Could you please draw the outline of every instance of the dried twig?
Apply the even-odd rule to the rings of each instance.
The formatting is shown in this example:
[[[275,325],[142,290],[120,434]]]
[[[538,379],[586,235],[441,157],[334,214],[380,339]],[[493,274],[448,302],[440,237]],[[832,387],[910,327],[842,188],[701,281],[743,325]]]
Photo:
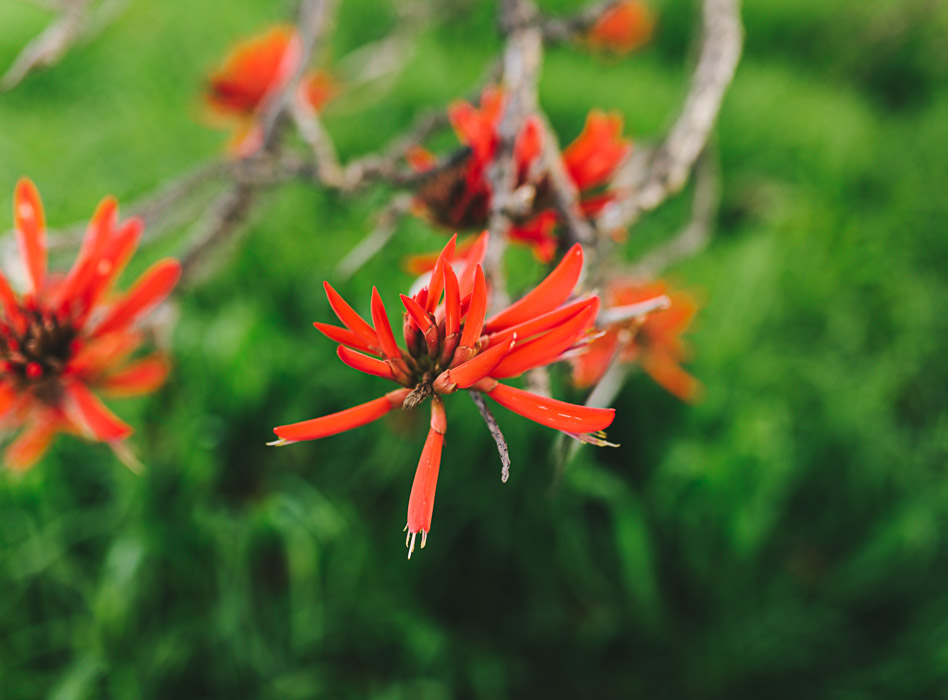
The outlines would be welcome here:
[[[721,193],[719,167],[707,150],[699,158],[695,168],[695,179],[691,221],[676,236],[645,254],[630,269],[631,276],[644,279],[654,278],[673,264],[701,252],[708,244],[720,203]]]
[[[603,233],[630,225],[644,212],[655,208],[669,196],[683,187],[698,156],[704,149],[717,116],[726,90],[732,79],[740,56],[743,33],[739,13],[739,0],[704,0],[701,47],[699,57],[682,110],[663,142],[655,149],[635,149],[613,179],[613,188],[626,194],[605,208],[596,225]]]
[[[618,0],[608,0],[595,2],[580,10],[572,16],[561,18],[544,18],[541,23],[541,27],[544,41],[550,44],[570,41],[574,40],[590,28],[608,9],[617,4]]]
[[[467,393],[477,407],[489,430],[496,444],[502,465],[501,479],[503,483],[506,483],[509,477],[510,460],[507,445],[500,428],[488,406],[482,393],[475,391],[468,391]]]
[[[210,250],[232,237],[248,217],[256,200],[256,187],[251,184],[238,182],[230,187],[224,194],[219,197],[201,226],[201,232],[185,254],[181,257],[182,279],[191,278],[201,262],[205,260]]]
[[[0,91],[10,90],[17,85],[30,73],[39,68],[51,65],[58,61],[84,30],[91,0],[70,0],[59,7],[61,15],[42,32],[25,46],[6,73],[0,80]]]

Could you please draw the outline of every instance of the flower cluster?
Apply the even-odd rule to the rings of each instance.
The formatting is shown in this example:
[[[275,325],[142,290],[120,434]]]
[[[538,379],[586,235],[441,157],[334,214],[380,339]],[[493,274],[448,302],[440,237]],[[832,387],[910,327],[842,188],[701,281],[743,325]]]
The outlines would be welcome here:
[[[0,272],[0,303],[4,315],[0,325],[0,419],[7,430],[24,428],[6,451],[5,464],[18,470],[30,467],[44,452],[59,431],[109,443],[126,462],[132,457],[121,442],[131,434],[133,429],[112,413],[91,390],[96,389],[106,394],[129,396],[151,392],[164,382],[169,363],[160,353],[129,361],[145,338],[134,325],[169,295],[180,275],[180,264],[174,260],[161,260],[146,271],[126,294],[115,294],[112,287],[136,249],[143,225],[137,218],[119,224],[115,199],[105,198],[94,213],[74,266],[64,275],[48,274],[43,206],[33,182],[23,178],[16,186],[14,201],[14,222],[17,240],[26,273],[26,289],[22,295],[16,294],[5,276]]]
[[[602,377],[614,361],[638,364],[654,381],[673,394],[686,401],[696,401],[701,391],[701,383],[679,366],[689,357],[689,348],[681,337],[689,327],[698,308],[696,301],[689,293],[669,289],[665,281],[643,283],[627,280],[617,280],[608,286],[605,292],[605,307],[599,321],[605,331],[588,345],[585,352],[571,359],[574,383],[581,387],[592,386]],[[665,302],[658,309],[653,302],[659,299]]]
[[[283,88],[299,68],[302,55],[300,38],[294,27],[280,25],[237,45],[225,59],[221,67],[209,77],[205,98],[213,114],[221,119],[234,130],[228,150],[236,156],[242,157],[253,154],[261,145],[262,131],[258,119],[268,105],[271,97]],[[327,72],[318,69],[303,77],[297,98],[302,103],[317,111],[336,94],[337,86]]]
[[[408,506],[406,545],[411,556],[418,533],[424,547],[430,529],[446,421],[443,397],[461,390],[481,391],[505,408],[536,422],[592,444],[606,444],[601,433],[613,420],[614,410],[574,405],[513,387],[499,381],[554,362],[579,344],[584,344],[599,310],[598,296],[571,298],[581,272],[583,257],[581,246],[575,245],[544,281],[514,304],[487,319],[488,287],[480,264],[489,240],[485,231],[463,256],[456,256],[454,236],[442,251],[426,285],[413,295],[400,295],[404,310],[402,326],[405,349],[398,346],[378,289],[371,291],[371,324],[362,318],[327,282],[324,286],[331,306],[343,326],[315,323],[316,328],[336,343],[339,359],[354,369],[395,382],[401,387],[369,402],[329,415],[275,428],[278,445],[326,437],[367,424],[398,408],[411,409],[431,398],[430,428],[414,479]]]
[[[431,171],[431,176],[422,180],[416,194],[417,212],[450,229],[480,229],[486,225],[492,194],[486,170],[494,158],[499,144],[498,129],[506,98],[502,90],[491,87],[483,91],[479,108],[465,101],[455,102],[449,109],[449,117],[459,140],[466,148],[446,167],[436,167],[434,157],[424,149],[416,148],[410,154],[409,163],[420,172]],[[597,215],[617,194],[608,190],[608,184],[618,166],[629,153],[632,144],[621,136],[622,120],[619,115],[593,110],[588,116],[582,133],[563,152],[563,166],[580,194],[580,207],[588,218]],[[533,116],[525,123],[514,144],[515,188],[531,183],[534,189],[532,205],[526,215],[519,217],[510,230],[510,240],[530,246],[536,257],[543,262],[551,261],[559,244],[555,231],[560,218],[553,208],[551,187],[547,175],[538,173],[544,145],[543,125]]]

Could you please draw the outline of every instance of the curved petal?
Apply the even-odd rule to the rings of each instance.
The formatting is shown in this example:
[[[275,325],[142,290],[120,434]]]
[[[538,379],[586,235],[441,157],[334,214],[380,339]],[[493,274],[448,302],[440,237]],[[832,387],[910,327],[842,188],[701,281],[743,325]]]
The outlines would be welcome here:
[[[34,465],[49,447],[59,430],[59,426],[55,421],[39,419],[35,421],[22,431],[18,436],[8,447],[5,453],[4,462],[11,469],[18,471],[25,471]]]
[[[343,298],[327,281],[324,286],[330,306],[343,325],[358,335],[367,344],[371,347],[379,347],[380,343],[377,333]]]
[[[46,273],[47,259],[44,212],[40,198],[35,186],[29,178],[21,178],[16,185],[14,200],[14,224],[18,243],[23,261],[26,267],[30,284],[30,291],[35,294],[42,290]]]
[[[414,549],[414,539],[418,532],[423,532],[421,546],[425,546],[427,534],[430,531],[444,436],[446,429],[446,419],[443,403],[438,397],[433,397],[431,413],[430,427],[413,482],[408,506],[407,529],[409,534],[406,543],[409,549],[409,559]]]
[[[379,354],[379,349],[369,346],[362,338],[352,331],[348,329],[319,322],[313,322],[315,328],[332,341],[360,350],[373,354]]]
[[[175,286],[181,274],[181,265],[177,260],[167,259],[158,262],[146,271],[126,295],[114,304],[94,331],[94,335],[103,335],[109,332],[126,328],[148,313],[165,299]]]
[[[552,363],[575,343],[591,326],[594,321],[598,305],[587,308],[548,332],[516,348],[500,362],[490,375],[496,379],[517,376],[527,370]]]
[[[354,351],[340,344],[337,349],[337,355],[343,363],[352,368],[367,374],[395,381],[395,376],[391,366],[385,362]]]
[[[377,420],[394,409],[401,406],[406,396],[410,393],[407,388],[391,392],[379,398],[336,413],[305,421],[276,427],[273,432],[281,439],[277,444],[317,439],[341,433]]]
[[[522,416],[547,427],[566,432],[580,434],[603,430],[614,421],[615,410],[576,405],[546,397],[539,396],[523,390],[498,383],[487,392],[490,397],[504,407]]]
[[[163,385],[170,371],[170,363],[164,355],[158,353],[132,363],[121,370],[107,377],[99,384],[99,388],[105,393],[111,396],[135,396],[153,392]]]
[[[583,264],[583,253],[581,245],[577,243],[569,250],[555,269],[536,287],[522,298],[487,321],[486,327],[489,332],[506,329],[556,308],[570,296],[579,279]]]
[[[65,385],[67,413],[72,421],[81,429],[83,433],[99,441],[108,442],[125,439],[133,433],[132,428],[120,419],[105,406],[85,385],[79,382],[70,382]]]

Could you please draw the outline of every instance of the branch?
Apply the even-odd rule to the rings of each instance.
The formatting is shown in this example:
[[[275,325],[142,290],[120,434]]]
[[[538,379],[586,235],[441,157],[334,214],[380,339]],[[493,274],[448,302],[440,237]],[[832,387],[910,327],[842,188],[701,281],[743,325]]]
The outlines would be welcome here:
[[[675,237],[651,250],[632,266],[630,272],[633,277],[647,279],[656,277],[664,270],[677,262],[695,255],[705,249],[710,239],[714,221],[717,215],[721,197],[720,176],[717,165],[706,150],[700,157],[695,168],[695,186],[693,200],[691,221]]]
[[[477,407],[489,430],[496,444],[502,465],[502,469],[501,478],[503,483],[506,483],[509,477],[510,460],[507,445],[500,428],[488,406],[482,393],[475,391],[468,391],[467,393]]]
[[[256,187],[247,183],[238,183],[233,185],[216,201],[202,226],[203,232],[199,234],[186,253],[181,257],[182,273],[182,280],[192,277],[195,270],[212,249],[233,236],[249,215],[256,198]]]
[[[91,0],[71,0],[60,7],[61,16],[25,46],[6,73],[0,80],[0,91],[8,91],[17,85],[29,74],[39,68],[51,65],[60,59],[82,33],[86,23],[86,17]]]
[[[382,211],[379,215],[377,223],[371,233],[346,255],[336,268],[336,274],[344,280],[348,279],[380,250],[394,235],[399,219],[411,208],[412,196],[403,194],[394,198]]]
[[[513,155],[515,141],[528,116],[537,111],[537,86],[542,59],[542,35],[533,21],[536,16],[536,9],[531,0],[502,0],[500,22],[502,30],[509,30],[503,54],[503,81],[506,94],[506,106],[498,128],[499,144],[494,158],[486,174],[491,187],[491,208],[488,220],[488,228],[492,234],[485,258],[485,271],[493,286],[493,305],[503,307],[510,301],[506,291],[503,258],[511,222],[507,209],[513,204],[516,173]]]
[[[607,0],[605,1],[595,2],[582,9],[572,16],[563,18],[546,18],[540,23],[545,43],[552,44],[572,41],[592,27],[603,14],[613,6],[617,4],[618,0]]]
[[[704,0],[701,47],[699,57],[681,113],[662,143],[655,149],[635,149],[614,178],[612,187],[629,194],[604,209],[597,222],[597,227],[602,233],[631,225],[646,211],[652,210],[683,187],[696,160],[705,147],[721,106],[725,92],[732,79],[740,56],[743,34],[739,13],[739,0]]]

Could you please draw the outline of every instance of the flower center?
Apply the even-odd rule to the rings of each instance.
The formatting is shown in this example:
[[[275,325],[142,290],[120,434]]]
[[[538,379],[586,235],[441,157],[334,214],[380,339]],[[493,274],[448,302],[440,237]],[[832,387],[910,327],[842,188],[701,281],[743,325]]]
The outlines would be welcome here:
[[[53,401],[56,397],[56,381],[73,354],[76,332],[70,321],[62,321],[45,311],[21,309],[21,319],[17,323],[0,326],[0,368],[22,385],[31,385],[50,390],[41,392],[40,397]]]

